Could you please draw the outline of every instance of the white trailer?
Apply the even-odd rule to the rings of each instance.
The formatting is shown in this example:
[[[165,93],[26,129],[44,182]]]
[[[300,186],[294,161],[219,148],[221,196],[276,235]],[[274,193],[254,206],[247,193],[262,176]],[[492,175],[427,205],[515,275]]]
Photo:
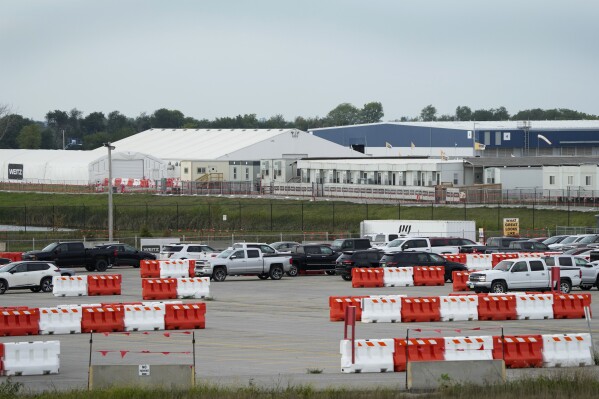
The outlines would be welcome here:
[[[460,237],[476,241],[476,230],[475,221],[443,220],[365,220],[360,223],[360,235],[382,233],[387,234],[394,233],[414,236],[431,237]]]

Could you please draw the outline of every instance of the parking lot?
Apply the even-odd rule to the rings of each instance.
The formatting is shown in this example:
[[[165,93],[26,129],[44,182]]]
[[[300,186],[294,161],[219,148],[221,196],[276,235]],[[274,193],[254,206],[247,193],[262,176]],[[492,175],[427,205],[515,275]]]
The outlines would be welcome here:
[[[341,374],[340,368],[339,340],[343,338],[344,323],[329,321],[328,296],[403,294],[410,296],[431,296],[446,295],[452,292],[451,283],[441,287],[393,287],[357,289],[337,276],[314,275],[310,276],[286,277],[279,281],[261,280],[255,277],[229,277],[222,283],[210,283],[211,300],[207,300],[206,329],[194,331],[197,382],[229,386],[257,386],[280,387],[309,384],[316,388],[337,387],[404,387],[404,373],[368,374]],[[404,338],[409,327],[411,337],[438,337],[456,335],[500,335],[502,326],[506,335],[518,334],[584,333],[589,331],[586,320],[492,321],[377,324],[357,323],[357,338]],[[91,364],[192,364],[192,335],[180,332],[94,334]],[[90,334],[20,337],[0,337],[0,342],[13,342],[37,340],[61,340],[61,368],[60,375],[15,377],[17,381],[26,383],[26,388],[35,390],[81,388],[87,387]],[[123,295],[95,297],[55,297],[51,294],[14,290],[0,296],[0,306],[48,307],[65,304],[136,302],[141,300],[141,281],[138,268],[117,268],[107,271],[123,275]],[[553,372],[549,369],[510,370],[507,375],[512,378],[525,374]],[[593,313],[598,314],[598,290],[592,289]],[[591,321],[592,332],[597,334],[597,322]],[[184,299],[183,303],[201,301]],[[77,274],[86,274],[80,268]],[[574,288],[573,293],[583,292]],[[427,330],[418,333],[418,328]]]

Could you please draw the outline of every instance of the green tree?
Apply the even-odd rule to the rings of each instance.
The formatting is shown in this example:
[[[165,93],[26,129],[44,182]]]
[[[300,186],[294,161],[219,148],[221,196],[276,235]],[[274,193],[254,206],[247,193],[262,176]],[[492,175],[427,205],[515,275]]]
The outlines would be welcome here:
[[[505,121],[509,120],[510,116],[509,113],[505,107],[501,106],[500,108],[490,110],[493,112],[493,120],[498,121]]]
[[[155,111],[152,117],[152,127],[157,128],[167,128],[174,129],[183,127],[185,117],[180,111],[176,110],[170,110],[163,108]]]
[[[349,103],[342,103],[336,107],[328,113],[326,118],[327,122],[330,126],[338,126],[353,125],[361,122],[360,121],[361,111],[353,105]]]
[[[0,140],[0,148],[13,149],[20,148],[20,147],[17,141],[17,137],[23,128],[28,125],[34,124],[35,122],[29,119],[17,114],[9,114],[0,119],[0,128],[2,132],[2,136]]]
[[[41,145],[42,138],[41,129],[37,124],[31,124],[23,127],[20,131],[16,139],[20,149],[39,149]]]
[[[106,126],[106,132],[111,135],[116,134],[120,131],[129,127],[129,122],[126,116],[122,114],[118,111],[113,111],[108,114]]]
[[[438,118],[436,117],[437,111],[437,110],[433,105],[429,105],[422,109],[422,110],[420,114],[420,119],[423,121],[434,121]]]
[[[378,102],[371,102],[366,104],[365,104],[360,112],[360,123],[377,123],[381,121],[384,115],[382,103]]]
[[[106,125],[107,121],[105,115],[101,112],[92,112],[85,117],[81,122],[82,130],[83,128],[84,135],[91,134],[107,130],[106,129]]]
[[[84,150],[92,150],[101,147],[105,142],[109,142],[112,140],[109,134],[105,132],[100,132],[88,135],[83,138],[83,146]]]
[[[459,121],[471,121],[472,119],[472,111],[469,107],[465,106],[458,106],[456,109],[455,113],[456,115],[456,119]]]

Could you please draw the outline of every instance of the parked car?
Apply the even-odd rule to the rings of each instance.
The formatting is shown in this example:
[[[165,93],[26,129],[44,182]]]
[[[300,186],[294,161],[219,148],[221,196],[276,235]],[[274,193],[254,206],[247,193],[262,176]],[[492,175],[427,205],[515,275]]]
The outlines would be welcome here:
[[[248,249],[252,248],[259,249],[263,254],[268,255],[276,254],[278,252],[274,248],[269,245],[265,243],[250,243],[244,242],[242,243],[234,243],[232,246],[233,249]]]
[[[413,251],[420,251],[431,252],[439,254],[444,253],[457,253],[460,251],[460,247],[468,245],[476,245],[476,243],[470,240],[457,237],[421,237],[403,236],[392,241],[385,247],[381,248],[386,252]]]
[[[425,266],[444,266],[445,270],[444,280],[452,282],[452,275],[453,271],[468,271],[466,265],[457,262],[449,261],[438,254],[426,252],[414,251],[405,251],[401,252],[388,252],[384,254],[380,261],[380,267],[402,267]]]
[[[560,248],[560,250],[565,251],[576,248],[583,247],[591,245],[599,245],[599,234],[588,234],[590,235],[586,235],[582,238],[570,244],[565,245]]]
[[[351,238],[349,239],[337,239],[333,241],[330,247],[335,252],[340,252],[348,250],[358,250],[371,248],[371,241],[367,238]]]
[[[551,250],[561,250],[562,247],[571,245],[583,239],[586,235],[570,235],[558,243],[556,243],[548,245]]]
[[[598,247],[590,247],[587,246],[583,247],[579,247],[564,251],[563,253],[567,255],[569,255],[590,256],[591,252],[599,249]]]
[[[196,264],[204,263],[211,258],[216,257],[219,252],[206,244],[188,243],[175,243],[164,246],[159,255],[159,259],[163,260],[192,259],[196,260]]]
[[[316,270],[324,270],[326,274],[333,275],[335,274],[335,266],[339,253],[334,251],[332,248],[321,244],[307,244],[296,246],[290,251],[291,259],[291,268],[287,273],[288,275],[293,277],[298,275],[299,271]]]
[[[386,246],[390,242],[400,237],[398,233],[370,233],[365,235],[361,238],[365,238],[369,239],[372,247],[382,247]]]
[[[0,258],[0,265],[4,265],[12,262],[11,259],[7,258]]]
[[[590,290],[593,286],[597,286],[599,289],[599,264],[590,263],[585,259],[579,256],[561,254],[559,255],[552,255],[544,257],[543,258],[547,266],[571,266],[578,267],[581,271],[581,280],[580,288],[583,290]]]
[[[95,247],[98,249],[104,249],[112,252],[108,257],[108,261],[111,266],[131,266],[139,269],[141,260],[153,260],[157,257],[152,253],[138,250],[130,245],[124,244],[108,244],[106,245],[102,245]]]
[[[499,249],[495,250],[487,251],[487,253],[500,252],[549,252],[552,250],[548,246],[542,243],[535,240],[520,240],[516,241],[511,241],[507,249]]]
[[[548,238],[543,241],[543,243],[549,246],[550,244],[554,244],[558,243],[562,241],[570,235],[557,235]]]
[[[53,291],[53,277],[57,276],[61,276],[61,270],[51,262],[43,261],[19,261],[6,264],[0,267],[0,294],[4,294],[9,289],[29,289],[33,292],[38,292],[42,291],[47,293]]]
[[[298,245],[302,245],[298,242],[292,241],[283,241],[279,242],[276,242],[269,244],[270,246],[280,253],[286,253],[290,252],[292,248]]]
[[[203,265],[195,267],[196,275],[203,276],[210,276],[212,280],[219,282],[224,281],[227,276],[248,275],[255,275],[262,279],[266,279],[270,277],[273,280],[280,280],[284,273],[290,270],[291,265],[289,256],[281,255],[270,255],[264,254],[257,248],[229,248],[219,254],[216,258],[212,258]]]
[[[336,260],[335,269],[335,274],[341,276],[346,281],[352,281],[352,269],[356,268],[379,267],[381,257],[385,254],[382,250],[374,248],[371,249],[354,251],[343,251]]]

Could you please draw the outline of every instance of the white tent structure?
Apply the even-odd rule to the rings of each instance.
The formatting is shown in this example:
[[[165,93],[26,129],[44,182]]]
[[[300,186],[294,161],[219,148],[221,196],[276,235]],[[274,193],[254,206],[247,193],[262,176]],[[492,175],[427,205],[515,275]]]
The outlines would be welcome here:
[[[43,183],[85,185],[101,181],[108,176],[108,154],[106,148],[99,148],[93,151],[0,149],[0,181],[21,181],[25,183]],[[114,150],[112,154],[113,177],[142,178],[158,179],[166,177],[166,164],[161,160],[146,154],[135,152],[123,152]]]
[[[150,129],[113,143],[117,151],[137,151],[152,155],[165,161],[172,163],[186,161],[203,160],[258,161],[262,159],[318,157],[356,157],[364,155],[348,148],[305,132],[295,129]]]

